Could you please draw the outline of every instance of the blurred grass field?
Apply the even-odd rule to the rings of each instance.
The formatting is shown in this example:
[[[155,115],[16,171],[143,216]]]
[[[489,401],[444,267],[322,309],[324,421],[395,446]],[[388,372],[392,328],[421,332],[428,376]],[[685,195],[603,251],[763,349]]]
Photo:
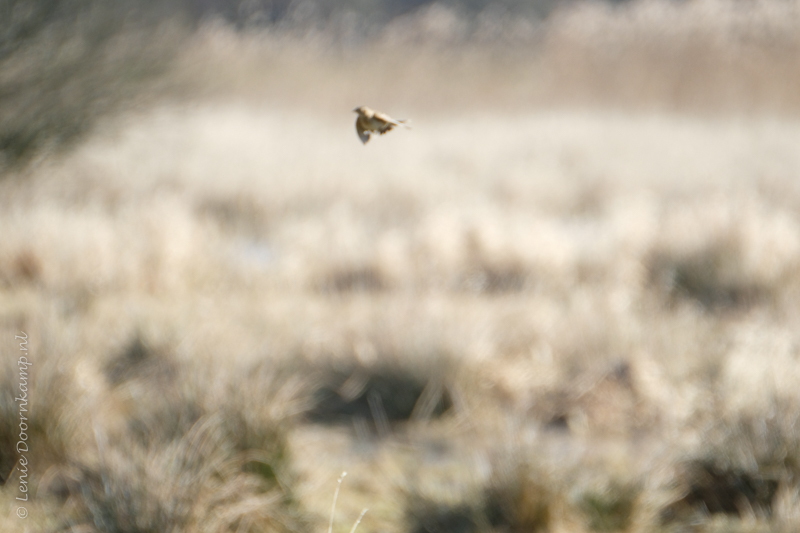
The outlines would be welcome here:
[[[0,530],[12,532],[319,532],[326,528],[336,480],[346,469],[333,529],[343,533],[368,506],[360,531],[374,533],[589,532],[795,532],[800,526],[800,360],[800,120],[800,4],[795,1],[730,2],[706,0],[684,3],[574,4],[538,20],[488,8],[475,19],[445,5],[424,6],[365,34],[347,13],[325,23],[237,29],[218,20],[164,42],[181,44],[169,69],[127,113],[95,123],[66,148],[31,157],[27,166],[4,168],[0,186],[0,324],[3,352],[0,397]],[[18,519],[18,438],[18,331],[28,333],[32,358],[29,517]],[[355,134],[353,107],[367,104],[413,124],[362,145]]]

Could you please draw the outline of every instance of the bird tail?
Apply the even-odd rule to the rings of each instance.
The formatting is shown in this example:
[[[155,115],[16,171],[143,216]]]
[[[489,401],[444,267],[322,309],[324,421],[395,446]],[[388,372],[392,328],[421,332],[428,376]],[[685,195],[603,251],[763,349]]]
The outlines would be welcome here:
[[[399,119],[395,121],[400,125],[408,129],[411,129],[411,126],[409,125],[411,121],[410,119]]]

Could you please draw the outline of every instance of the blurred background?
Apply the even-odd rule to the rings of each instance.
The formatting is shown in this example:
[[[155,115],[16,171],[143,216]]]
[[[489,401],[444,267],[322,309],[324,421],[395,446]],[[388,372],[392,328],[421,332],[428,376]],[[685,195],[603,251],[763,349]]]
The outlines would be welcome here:
[[[252,532],[303,533],[348,530],[367,506],[360,529],[369,533],[677,532],[796,532],[800,526],[800,127],[800,3],[796,0],[450,0],[272,0],[0,0],[0,529],[11,532],[138,533]],[[353,108],[364,104],[412,124],[362,145],[355,133]],[[18,334],[29,335],[30,376],[20,376]],[[340,474],[347,470],[335,511],[330,506]],[[22,416],[30,451],[18,453]],[[29,412],[20,412],[22,387],[28,388]],[[31,500],[17,500],[26,482]]]

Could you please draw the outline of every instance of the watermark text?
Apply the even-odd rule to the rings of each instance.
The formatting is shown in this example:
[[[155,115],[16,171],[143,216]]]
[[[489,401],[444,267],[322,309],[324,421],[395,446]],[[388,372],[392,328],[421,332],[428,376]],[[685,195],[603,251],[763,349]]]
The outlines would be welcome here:
[[[19,383],[18,392],[15,396],[15,401],[18,405],[19,415],[19,426],[18,440],[16,444],[16,450],[19,455],[16,467],[19,473],[19,495],[15,498],[20,501],[27,502],[29,498],[28,487],[28,455],[30,451],[29,434],[29,400],[28,396],[30,375],[29,368],[33,363],[28,358],[28,336],[24,331],[14,337],[19,343],[20,355],[17,362],[19,370]],[[28,513],[25,507],[19,506],[17,510],[17,516],[22,519],[26,518]]]

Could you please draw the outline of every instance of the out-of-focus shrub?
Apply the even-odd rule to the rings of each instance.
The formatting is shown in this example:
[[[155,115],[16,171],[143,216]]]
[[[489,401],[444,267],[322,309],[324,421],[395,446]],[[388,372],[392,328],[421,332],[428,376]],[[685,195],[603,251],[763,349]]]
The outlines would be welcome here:
[[[129,2],[105,2],[101,0],[1,0],[0,5],[0,168],[18,167],[44,154],[69,145],[93,128],[99,118],[130,103],[159,74],[164,72],[176,49],[176,41],[183,33],[176,19],[180,11],[175,3],[144,0]]]

